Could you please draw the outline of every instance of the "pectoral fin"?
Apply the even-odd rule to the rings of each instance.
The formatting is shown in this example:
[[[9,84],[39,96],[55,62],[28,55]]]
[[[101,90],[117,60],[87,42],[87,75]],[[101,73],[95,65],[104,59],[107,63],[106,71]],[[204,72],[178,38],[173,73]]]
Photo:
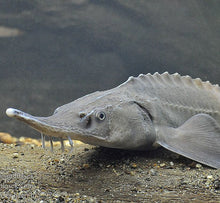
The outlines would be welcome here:
[[[216,120],[207,114],[197,114],[188,120],[181,126],[177,128],[165,127],[159,127],[157,135],[157,143],[166,148],[174,152],[191,159],[212,167],[216,168],[220,168],[220,127]]]

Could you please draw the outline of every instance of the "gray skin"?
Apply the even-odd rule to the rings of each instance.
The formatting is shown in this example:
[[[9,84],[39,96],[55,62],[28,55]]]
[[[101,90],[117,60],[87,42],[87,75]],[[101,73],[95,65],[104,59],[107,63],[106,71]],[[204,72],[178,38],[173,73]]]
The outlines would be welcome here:
[[[57,108],[52,116],[46,117],[35,117],[16,109],[9,108],[6,112],[8,116],[21,120],[42,133],[52,137],[69,138],[82,141],[89,144],[113,148],[143,150],[150,150],[162,146],[172,151],[199,162],[215,168],[220,168],[220,88],[216,85],[212,85],[208,82],[203,82],[199,79],[192,79],[188,76],[181,76],[178,74],[171,75],[166,72],[162,74],[155,73],[154,75],[149,74],[145,75],[141,74],[137,78],[131,77],[124,83],[110,90],[97,92],[90,94]]]

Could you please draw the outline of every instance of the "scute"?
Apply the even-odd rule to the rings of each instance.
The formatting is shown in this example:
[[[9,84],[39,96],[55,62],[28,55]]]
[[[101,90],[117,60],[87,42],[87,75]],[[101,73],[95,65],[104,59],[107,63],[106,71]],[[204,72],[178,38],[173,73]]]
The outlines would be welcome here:
[[[208,91],[213,90],[218,91],[220,94],[220,89],[219,85],[213,85],[208,81],[203,81],[199,78],[192,79],[189,75],[183,76],[182,76],[178,73],[170,74],[167,72],[160,74],[157,72],[156,71],[153,75],[149,73],[145,75],[144,74],[140,74],[138,77],[134,77],[132,76],[122,85],[125,85],[130,82],[135,83],[135,82],[139,82],[139,80],[143,80],[147,81],[153,85],[157,86],[156,85],[156,83],[164,83],[168,85],[183,85],[187,87],[196,88],[203,89],[201,88],[208,90]]]

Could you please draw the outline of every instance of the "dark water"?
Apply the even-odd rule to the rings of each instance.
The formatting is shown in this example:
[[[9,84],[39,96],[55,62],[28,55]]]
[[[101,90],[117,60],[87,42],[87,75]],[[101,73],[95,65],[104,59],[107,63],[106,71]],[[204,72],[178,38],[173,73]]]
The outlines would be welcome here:
[[[175,1],[165,0],[150,0],[146,1],[134,0],[65,0],[46,0],[42,1],[16,0],[0,0],[0,90],[1,98],[0,131],[10,132],[13,136],[36,136],[37,133],[19,122],[6,117],[5,112],[6,107],[15,107],[36,115],[42,116],[51,114],[56,107],[96,90],[102,90],[111,88],[126,80],[128,76],[141,73],[169,71],[186,74],[216,83],[220,83],[220,0],[209,1],[205,0],[179,0]],[[9,30],[5,28],[12,28],[18,30]]]

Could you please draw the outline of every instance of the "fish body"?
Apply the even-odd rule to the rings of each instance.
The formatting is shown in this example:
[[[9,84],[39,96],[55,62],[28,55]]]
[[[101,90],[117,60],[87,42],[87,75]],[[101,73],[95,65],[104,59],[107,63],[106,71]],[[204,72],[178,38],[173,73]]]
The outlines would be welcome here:
[[[203,82],[199,79],[193,79],[188,76],[182,76],[165,72],[162,74],[157,73],[145,75],[141,74],[137,77],[131,77],[124,83],[110,90],[94,92],[62,106],[56,109],[53,115],[48,117],[36,117],[15,109],[9,108],[6,112],[8,116],[15,117],[23,121],[44,134],[53,137],[65,138],[79,140],[89,144],[107,147],[125,149],[150,150],[162,146],[172,151],[199,162],[215,168],[220,168],[220,89],[218,85],[213,85],[209,82]]]

